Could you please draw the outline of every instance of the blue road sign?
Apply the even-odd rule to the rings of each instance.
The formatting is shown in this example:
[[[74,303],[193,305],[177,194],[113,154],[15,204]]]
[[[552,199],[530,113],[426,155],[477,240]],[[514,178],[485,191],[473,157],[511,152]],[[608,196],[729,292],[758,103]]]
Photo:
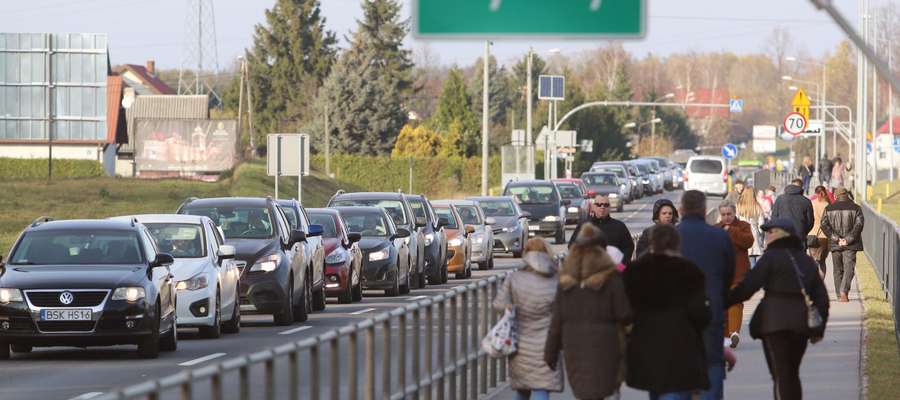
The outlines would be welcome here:
[[[896,152],[900,152],[900,136],[895,136],[893,142],[894,151]]]
[[[734,159],[737,155],[738,151],[738,149],[734,144],[730,143],[728,143],[722,147],[722,153],[723,157],[729,160],[730,160]]]
[[[729,100],[729,112],[732,113],[740,113],[743,111],[744,101],[743,99],[733,99]]]
[[[872,142],[867,142],[866,145],[866,154],[872,154],[873,148]]]

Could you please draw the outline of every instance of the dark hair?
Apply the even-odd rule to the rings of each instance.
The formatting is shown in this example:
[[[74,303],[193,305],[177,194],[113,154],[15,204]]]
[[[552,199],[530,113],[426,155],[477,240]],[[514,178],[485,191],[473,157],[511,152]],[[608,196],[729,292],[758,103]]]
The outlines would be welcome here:
[[[739,179],[734,182],[734,185],[739,185],[737,184],[744,185],[745,185],[745,182],[744,181]]]
[[[648,234],[650,235],[650,240],[651,252],[656,253],[663,253],[667,251],[677,251],[680,246],[680,234],[674,226],[666,224],[658,224],[651,228]]]
[[[814,191],[818,199],[823,199],[830,204],[831,200],[827,190],[825,187],[820,185],[816,187]]]
[[[793,181],[792,179],[792,184],[797,186],[801,186],[802,188],[803,182],[801,179],[794,179]]]
[[[834,160],[835,163],[842,163],[842,159],[840,157],[836,157]]]
[[[685,216],[696,216],[705,217],[706,213],[707,201],[705,193],[695,190],[685,191],[680,202]]]

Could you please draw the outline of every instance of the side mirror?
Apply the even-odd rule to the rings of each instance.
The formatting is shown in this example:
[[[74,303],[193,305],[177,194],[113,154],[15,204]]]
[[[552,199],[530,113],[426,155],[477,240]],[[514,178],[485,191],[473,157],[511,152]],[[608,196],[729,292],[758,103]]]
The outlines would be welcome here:
[[[416,217],[415,220],[415,227],[418,228],[426,227],[427,221],[425,217]]]
[[[438,220],[438,228],[442,228],[449,225],[450,224],[448,219],[445,217],[440,217]]]
[[[173,264],[175,260],[172,255],[165,253],[159,253],[154,261],[150,264],[151,268],[167,267]]]
[[[495,218],[491,217],[487,217],[485,220],[485,224],[488,225],[495,225],[497,222]]]
[[[309,227],[308,231],[307,236],[312,237],[318,236],[322,236],[324,232],[324,229],[322,225],[314,224],[310,224]]]
[[[411,232],[408,230],[404,228],[398,228],[396,233],[392,236],[392,239],[405,238],[411,236]]]
[[[465,231],[467,234],[471,234],[475,232],[475,227],[472,225],[466,225],[465,227]]]
[[[361,234],[359,233],[351,233],[349,234],[348,235],[348,239],[351,244],[354,243],[359,242],[361,239]]]
[[[571,200],[565,199],[566,200],[562,200],[561,203],[564,206],[569,206],[571,204]]]
[[[230,259],[235,259],[236,250],[234,246],[228,245],[220,245],[217,252],[218,262],[220,263],[225,260]]]
[[[298,230],[292,230],[290,236],[289,245],[292,245],[301,242],[305,242],[307,237],[307,236],[304,231]]]

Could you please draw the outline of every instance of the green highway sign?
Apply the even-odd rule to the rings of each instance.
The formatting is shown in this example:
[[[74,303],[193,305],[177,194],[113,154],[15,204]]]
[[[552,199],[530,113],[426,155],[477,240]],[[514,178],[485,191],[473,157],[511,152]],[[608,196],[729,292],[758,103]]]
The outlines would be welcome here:
[[[415,0],[413,13],[415,34],[422,38],[474,39],[519,38],[602,38],[635,39],[642,38],[646,30],[646,0],[560,0],[556,1],[540,0]]]

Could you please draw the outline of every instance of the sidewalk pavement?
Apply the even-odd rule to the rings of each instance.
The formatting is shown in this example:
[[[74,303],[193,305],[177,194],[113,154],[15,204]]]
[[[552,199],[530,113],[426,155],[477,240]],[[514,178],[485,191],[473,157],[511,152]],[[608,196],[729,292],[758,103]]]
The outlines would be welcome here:
[[[835,302],[831,264],[825,282],[831,299],[829,319],[824,340],[814,345],[809,345],[801,367],[801,376],[805,399],[861,399],[862,321],[862,305],[855,279],[849,303]],[[735,353],[738,360],[735,368],[727,377],[725,384],[725,399],[756,400],[772,398],[773,384],[767,368],[761,342],[750,338],[748,324],[754,310],[762,297],[762,290],[745,303],[741,342]],[[632,389],[623,384],[621,395],[622,400],[643,400],[648,398],[647,393]],[[491,398],[497,400],[515,400],[515,393],[507,388]],[[566,381],[566,392],[550,394],[552,399],[574,399]]]

